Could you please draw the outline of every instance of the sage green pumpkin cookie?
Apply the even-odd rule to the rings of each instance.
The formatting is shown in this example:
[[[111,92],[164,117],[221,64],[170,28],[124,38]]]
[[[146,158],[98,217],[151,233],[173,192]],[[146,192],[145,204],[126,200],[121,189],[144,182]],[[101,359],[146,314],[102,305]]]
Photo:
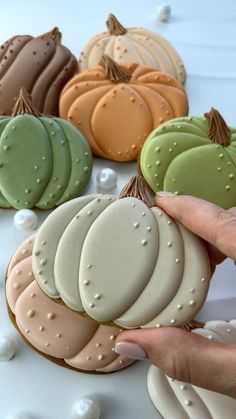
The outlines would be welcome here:
[[[85,139],[77,129],[67,121],[59,118],[52,118],[40,115],[31,103],[27,92],[21,90],[19,98],[14,109],[12,117],[0,117],[0,206],[6,208],[13,207],[19,209],[37,207],[43,209],[49,209],[79,195],[88,182],[92,171],[92,156],[88,145]]]
[[[210,112],[206,113],[204,117],[189,117],[179,118],[169,121],[153,131],[147,139],[142,149],[140,160],[140,165],[142,173],[150,187],[156,192],[160,190],[196,196],[214,203],[226,209],[236,205],[236,129],[228,127],[219,112],[212,108]]]

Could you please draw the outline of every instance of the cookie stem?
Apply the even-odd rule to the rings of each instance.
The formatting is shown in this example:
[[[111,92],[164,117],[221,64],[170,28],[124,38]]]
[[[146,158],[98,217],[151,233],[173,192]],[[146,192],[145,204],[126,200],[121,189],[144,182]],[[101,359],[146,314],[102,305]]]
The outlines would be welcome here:
[[[20,91],[19,96],[14,106],[12,113],[12,117],[14,117],[18,115],[26,114],[30,114],[34,116],[42,116],[42,115],[36,108],[33,104],[30,97],[29,93],[27,92],[25,88],[21,88]]]
[[[208,129],[208,135],[211,140],[215,143],[225,146],[228,146],[230,143],[230,130],[225,121],[221,115],[217,110],[212,107],[209,113],[204,114],[207,119],[209,124]]]
[[[62,34],[57,27],[55,27],[50,31],[45,33],[37,37],[40,39],[49,39],[49,38],[53,40],[57,43],[61,43],[62,35]]]
[[[124,186],[120,193],[119,198],[133,197],[136,198],[141,199],[148,207],[152,207],[153,205],[154,204],[150,202],[148,195],[147,189],[149,189],[149,188],[143,177],[144,176],[137,175],[133,177],[132,177],[128,183]]]
[[[123,35],[127,33],[127,29],[123,27],[116,17],[112,14],[109,14],[108,18],[106,22],[106,23],[108,30],[109,34],[112,35],[118,36],[119,35]]]
[[[204,323],[196,320],[191,320],[193,321],[189,321],[185,326],[184,324],[183,329],[187,331],[187,332],[191,332],[191,330],[193,330],[197,328],[201,328],[204,327]]]
[[[108,55],[104,54],[101,59],[99,63],[104,69],[105,71],[105,78],[112,82],[129,82],[132,76],[131,75],[128,71],[111,59]]]

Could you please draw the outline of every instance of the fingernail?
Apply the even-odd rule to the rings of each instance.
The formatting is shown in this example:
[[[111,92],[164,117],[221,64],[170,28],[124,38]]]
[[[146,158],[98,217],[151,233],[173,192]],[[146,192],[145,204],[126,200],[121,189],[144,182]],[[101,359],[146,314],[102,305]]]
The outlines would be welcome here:
[[[148,357],[145,351],[140,345],[126,341],[120,341],[115,344],[115,352],[119,354],[120,355],[122,355],[132,359],[141,360],[146,360],[149,358]]]
[[[177,194],[175,193],[163,191],[158,191],[156,195],[159,197],[176,197]]]

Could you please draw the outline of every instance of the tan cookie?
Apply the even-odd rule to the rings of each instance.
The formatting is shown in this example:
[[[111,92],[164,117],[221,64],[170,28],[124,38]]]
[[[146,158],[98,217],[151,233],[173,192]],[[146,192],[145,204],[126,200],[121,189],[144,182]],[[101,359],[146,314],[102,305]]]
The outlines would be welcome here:
[[[121,64],[130,61],[160,69],[160,70],[169,74],[180,83],[184,84],[186,76],[184,66],[181,59],[176,51],[167,40],[158,34],[146,29],[138,27],[124,28],[113,14],[110,14],[106,23],[108,31],[95,36],[88,43],[81,53],[79,60],[79,66],[81,71],[93,67],[98,64],[103,54],[107,54],[118,63]]]
[[[99,325],[91,319],[83,317],[61,304],[56,303],[44,294],[35,280],[32,271],[32,264],[31,249],[34,236],[24,242],[18,249],[13,257],[9,266],[6,287],[7,300],[9,307],[11,319],[29,344],[35,349],[53,361],[63,366],[70,366],[77,370],[105,372],[112,372],[123,368],[134,362],[125,358],[121,357],[114,352],[114,344],[116,337],[119,332],[118,328],[110,327]]]
[[[5,42],[0,48],[0,115],[11,115],[16,99],[19,93],[20,88],[24,87],[31,95],[33,101],[38,110],[48,115],[58,115],[58,104],[60,92],[65,84],[77,71],[77,63],[75,58],[69,50],[61,44],[61,34],[56,27],[49,32],[41,35],[35,38],[29,35],[18,35],[14,36]]]
[[[138,153],[149,133],[163,122],[176,117],[186,115],[188,111],[187,97],[182,87],[170,76],[152,67],[147,67],[141,64],[126,64],[121,66],[105,55],[98,65],[81,73],[73,78],[64,88],[60,98],[60,116],[67,119],[75,125],[87,138],[95,155],[118,161],[127,161],[137,159]]]

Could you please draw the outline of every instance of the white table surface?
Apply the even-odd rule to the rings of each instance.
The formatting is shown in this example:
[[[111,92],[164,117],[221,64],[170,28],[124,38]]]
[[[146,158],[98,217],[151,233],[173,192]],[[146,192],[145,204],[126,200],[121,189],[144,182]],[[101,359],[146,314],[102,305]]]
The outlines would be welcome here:
[[[187,0],[170,0],[172,15],[169,22],[156,24],[154,20],[155,10],[160,2],[152,0],[106,0],[92,1],[71,0],[31,1],[25,0],[8,2],[0,0],[1,19],[0,32],[0,44],[11,35],[29,33],[35,35],[46,32],[56,24],[63,33],[63,42],[77,56],[84,45],[93,35],[105,29],[105,21],[109,12],[114,12],[125,26],[142,26],[161,33],[175,46],[185,63],[188,75],[186,87],[190,105],[190,114],[200,115],[209,110],[212,105],[219,109],[229,124],[236,125],[236,109],[235,105],[236,87],[236,2],[232,0],[199,0],[195,2]],[[78,373],[60,367],[39,356],[24,343],[9,322],[6,310],[4,290],[4,279],[6,267],[13,252],[17,246],[26,236],[15,229],[12,222],[15,210],[0,210],[0,333],[12,334],[17,338],[18,348],[15,358],[9,362],[0,364],[0,419],[15,412],[25,410],[31,419],[70,419],[73,402],[88,394],[96,394],[102,403],[102,419],[153,419],[159,417],[149,398],[146,386],[146,375],[149,362],[140,362],[121,372],[104,376],[97,376]],[[231,261],[226,260],[217,270],[213,278],[207,301],[199,316],[201,320],[220,319],[230,319],[236,316],[236,268]],[[97,171],[102,167],[113,167],[119,172],[118,187],[112,192],[117,195],[119,190],[135,171],[135,164],[119,164],[96,159],[92,179],[86,193],[97,192],[95,179]],[[45,218],[47,213],[39,212],[40,222]]]

